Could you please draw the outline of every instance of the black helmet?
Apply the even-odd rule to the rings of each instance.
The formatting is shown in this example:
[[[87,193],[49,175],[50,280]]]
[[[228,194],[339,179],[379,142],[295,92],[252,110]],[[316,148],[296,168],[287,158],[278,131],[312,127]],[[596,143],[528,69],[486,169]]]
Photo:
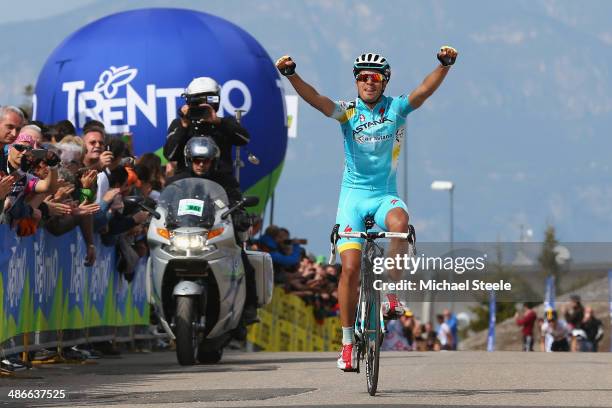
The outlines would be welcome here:
[[[214,169],[220,156],[220,149],[211,137],[192,137],[187,143],[184,149],[185,163],[188,168],[191,168],[191,165],[194,158],[209,159],[213,159],[213,164],[210,169]]]

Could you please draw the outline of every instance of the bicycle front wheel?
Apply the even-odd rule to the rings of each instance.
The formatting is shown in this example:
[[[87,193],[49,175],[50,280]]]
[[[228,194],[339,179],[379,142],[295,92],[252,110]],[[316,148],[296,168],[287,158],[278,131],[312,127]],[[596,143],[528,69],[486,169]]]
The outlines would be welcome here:
[[[371,271],[365,271],[369,278],[365,277],[369,284],[365,286],[366,290],[365,301],[365,315],[364,352],[368,393],[373,397],[376,392],[378,383],[380,350],[383,337],[380,319],[380,292],[374,289],[372,285]]]

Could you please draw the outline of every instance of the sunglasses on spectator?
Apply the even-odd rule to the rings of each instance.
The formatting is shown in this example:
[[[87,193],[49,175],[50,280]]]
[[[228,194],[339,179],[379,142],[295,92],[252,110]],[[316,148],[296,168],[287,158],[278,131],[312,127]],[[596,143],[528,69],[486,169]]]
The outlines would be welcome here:
[[[356,80],[362,82],[367,82],[369,78],[371,80],[373,81],[371,82],[381,82],[384,80],[384,76],[382,74],[378,73],[361,73],[356,76]]]
[[[29,150],[32,150],[32,147],[28,145],[14,144],[11,146],[17,150],[17,151],[21,152]]]
[[[213,160],[211,159],[193,158],[193,164],[198,165],[205,165],[211,162]]]

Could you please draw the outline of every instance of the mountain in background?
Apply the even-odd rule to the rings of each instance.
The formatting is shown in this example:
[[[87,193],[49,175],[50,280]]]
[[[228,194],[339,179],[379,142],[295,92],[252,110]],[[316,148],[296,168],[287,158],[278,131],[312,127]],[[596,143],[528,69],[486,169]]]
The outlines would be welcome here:
[[[300,74],[320,91],[334,99],[352,99],[356,95],[350,67],[357,53],[372,50],[385,55],[392,65],[392,78],[386,93],[395,95],[412,91],[437,64],[435,54],[439,46],[449,44],[460,50],[458,61],[437,93],[420,109],[407,117],[408,205],[420,241],[440,241],[448,238],[448,194],[430,191],[429,184],[435,179],[451,179],[455,184],[455,241],[518,240],[521,225],[535,230],[535,238],[540,238],[547,223],[554,224],[562,241],[608,241],[612,228],[611,137],[612,89],[610,70],[612,63],[612,2],[511,1],[421,2],[391,1],[375,3],[360,1],[333,1],[291,2],[278,0],[250,2],[231,0],[215,3],[196,1],[98,1],[71,12],[44,19],[0,25],[0,38],[19,40],[6,42],[0,61],[0,103],[21,103],[23,86],[33,82],[50,52],[68,35],[84,25],[103,16],[128,9],[165,6],[191,8],[220,16],[246,29],[263,45],[272,59],[290,53],[296,60]],[[287,226],[295,236],[310,238],[309,250],[322,254],[327,252],[326,238],[334,221],[343,165],[343,146],[338,124],[301,102],[297,138],[290,140],[284,171],[276,192],[274,223]],[[404,156],[400,161],[399,193],[404,194]],[[206,53],[206,44],[193,41],[193,52]],[[285,80],[286,93],[294,92]]]

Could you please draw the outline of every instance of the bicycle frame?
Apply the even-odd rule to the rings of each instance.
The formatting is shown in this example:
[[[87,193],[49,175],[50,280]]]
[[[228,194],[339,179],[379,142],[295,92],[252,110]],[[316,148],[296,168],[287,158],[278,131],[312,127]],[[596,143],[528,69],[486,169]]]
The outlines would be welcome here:
[[[371,396],[375,395],[378,383],[380,349],[386,330],[386,326],[381,307],[379,294],[373,295],[374,289],[370,281],[374,259],[382,255],[384,251],[374,242],[380,238],[397,238],[407,240],[414,246],[415,238],[414,227],[409,226],[409,232],[405,233],[391,232],[373,232],[367,231],[375,225],[371,218],[366,218],[366,232],[339,232],[340,225],[336,224],[332,230],[330,239],[331,245],[330,264],[335,263],[336,247],[339,238],[362,238],[366,240],[362,254],[362,262],[360,270],[361,281],[354,325],[357,351],[357,358],[355,372],[360,373],[360,360],[365,359],[366,367],[366,375],[368,392]]]

